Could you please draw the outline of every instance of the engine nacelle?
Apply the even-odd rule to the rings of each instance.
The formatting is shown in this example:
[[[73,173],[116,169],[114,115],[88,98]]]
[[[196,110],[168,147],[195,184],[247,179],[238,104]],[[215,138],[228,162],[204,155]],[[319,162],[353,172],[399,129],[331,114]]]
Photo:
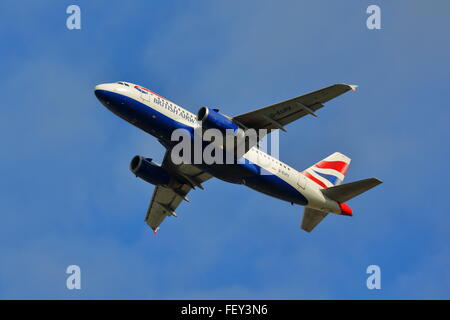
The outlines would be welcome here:
[[[203,128],[208,129],[217,129],[225,133],[227,129],[232,129],[234,133],[240,127],[231,120],[227,117],[219,113],[217,109],[211,109],[207,107],[201,107],[198,112],[197,116],[197,120],[201,122]]]
[[[171,175],[165,169],[160,166],[156,164],[150,159],[137,155],[131,160],[130,165],[130,170],[138,177],[151,184],[156,185],[168,185],[171,180]]]
[[[215,140],[214,144],[229,153],[233,153],[236,158],[240,158],[244,154],[258,142],[258,135],[255,129],[245,131],[229,118],[218,112],[218,109],[211,109],[207,107],[201,107],[198,112],[197,116],[197,120],[201,122],[204,129],[218,129],[223,135],[223,140]]]

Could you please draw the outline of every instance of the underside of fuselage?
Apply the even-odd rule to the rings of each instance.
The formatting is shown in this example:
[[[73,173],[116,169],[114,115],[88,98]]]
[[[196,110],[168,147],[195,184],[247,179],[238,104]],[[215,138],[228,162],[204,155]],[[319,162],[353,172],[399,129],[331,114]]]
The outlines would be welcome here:
[[[110,91],[96,90],[95,94],[102,104],[112,112],[126,121],[157,138],[167,149],[171,149],[179,141],[171,141],[172,132],[177,129],[184,129],[190,133],[192,141],[194,136],[194,128],[179,122],[163,114],[157,110],[133,98]],[[190,163],[207,172],[217,178],[230,183],[243,184],[252,189],[270,196],[292,203],[303,205],[307,205],[307,199],[294,187],[276,175],[272,174],[262,174],[263,169],[258,165],[244,158],[236,159],[235,164],[212,164],[198,163],[192,159]]]

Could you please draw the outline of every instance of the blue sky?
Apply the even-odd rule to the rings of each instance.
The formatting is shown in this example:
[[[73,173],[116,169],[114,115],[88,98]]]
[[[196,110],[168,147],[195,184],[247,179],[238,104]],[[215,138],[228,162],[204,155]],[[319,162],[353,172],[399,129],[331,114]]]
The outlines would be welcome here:
[[[0,226],[0,298],[71,299],[75,298],[152,299],[218,298],[293,299],[450,299],[450,222],[447,183],[450,175],[443,165],[449,162],[450,84],[448,1],[329,1],[119,1],[49,1],[1,2],[0,11],[2,113],[0,128],[2,137],[0,199],[2,219]],[[143,221],[153,187],[134,177],[127,166],[135,153],[161,160],[164,150],[156,140],[114,116],[97,101],[93,93],[94,84],[123,80],[142,84],[195,113],[202,104],[220,108],[225,114],[236,115],[339,82],[359,84],[359,89],[327,104],[317,118],[307,117],[287,127],[289,133],[281,133],[280,158],[300,170],[338,150],[353,159],[346,181],[376,176],[385,183],[349,203],[355,212],[352,218],[331,215],[310,235],[299,229],[302,209],[242,187],[211,179],[204,190],[190,193],[191,202],[177,209],[179,219],[167,219],[156,237]],[[82,267],[82,290],[67,290],[65,268],[73,263]],[[366,29],[366,7],[378,3],[382,13],[382,30],[373,31]],[[81,6],[82,30],[66,30],[66,7],[72,3]],[[373,263],[382,267],[382,290],[366,289],[366,268]]]

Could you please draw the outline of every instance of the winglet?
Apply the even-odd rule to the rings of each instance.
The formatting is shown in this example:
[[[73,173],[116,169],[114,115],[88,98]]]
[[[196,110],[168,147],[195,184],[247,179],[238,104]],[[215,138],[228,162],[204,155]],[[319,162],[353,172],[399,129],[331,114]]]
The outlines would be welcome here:
[[[348,85],[351,89],[352,91],[356,91],[356,90],[358,87],[358,85]]]

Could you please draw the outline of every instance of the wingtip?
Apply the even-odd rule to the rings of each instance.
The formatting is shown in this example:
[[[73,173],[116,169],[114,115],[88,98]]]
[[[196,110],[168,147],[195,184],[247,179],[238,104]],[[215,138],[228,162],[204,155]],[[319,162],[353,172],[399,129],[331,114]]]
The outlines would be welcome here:
[[[355,90],[360,86],[352,84],[340,83],[338,83],[334,85],[339,86],[340,86],[340,87],[349,89],[353,91],[357,91]]]
[[[375,179],[378,184],[384,183],[383,182],[383,181],[375,177],[372,178]]]
[[[374,184],[374,186],[375,186],[379,185],[383,183],[383,181],[375,177],[372,177],[367,180],[371,180]]]

